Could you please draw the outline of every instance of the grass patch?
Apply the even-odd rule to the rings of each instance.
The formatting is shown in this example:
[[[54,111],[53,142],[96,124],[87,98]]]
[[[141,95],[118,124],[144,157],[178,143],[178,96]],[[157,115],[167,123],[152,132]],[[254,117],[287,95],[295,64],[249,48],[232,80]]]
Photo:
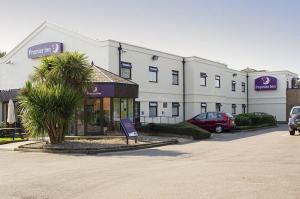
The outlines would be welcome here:
[[[12,141],[13,139],[10,137],[3,137],[5,138],[0,138],[0,142],[3,141]],[[21,138],[15,138],[14,140],[24,140]]]
[[[18,142],[27,141],[28,139],[15,138],[14,141],[12,138],[8,137],[3,137],[5,138],[0,138],[0,145],[12,143]]]
[[[156,135],[171,134],[183,136],[189,136],[193,137],[193,139],[197,140],[209,138],[211,135],[211,133],[205,130],[187,122],[180,122],[182,123],[172,124],[156,124],[152,123],[139,127],[138,126],[138,131],[149,133],[152,135]]]

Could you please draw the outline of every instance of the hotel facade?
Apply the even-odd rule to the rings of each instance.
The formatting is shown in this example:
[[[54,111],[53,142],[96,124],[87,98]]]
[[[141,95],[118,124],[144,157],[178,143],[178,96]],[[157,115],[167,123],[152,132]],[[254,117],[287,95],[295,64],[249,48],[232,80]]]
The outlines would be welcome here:
[[[175,123],[191,118],[200,113],[211,111],[221,111],[236,114],[251,112],[264,112],[276,116],[278,121],[286,121],[288,112],[293,104],[289,103],[291,96],[286,94],[290,90],[296,90],[298,74],[286,70],[278,71],[257,71],[249,68],[240,71],[229,68],[225,64],[197,57],[184,57],[146,48],[112,40],[98,41],[50,23],[44,22],[10,52],[4,57],[0,59],[0,121],[6,121],[5,112],[8,98],[14,98],[16,90],[22,88],[43,56],[69,51],[76,51],[86,54],[90,62],[138,85],[138,96],[134,101],[134,118],[140,122]],[[128,107],[122,104],[121,109]]]

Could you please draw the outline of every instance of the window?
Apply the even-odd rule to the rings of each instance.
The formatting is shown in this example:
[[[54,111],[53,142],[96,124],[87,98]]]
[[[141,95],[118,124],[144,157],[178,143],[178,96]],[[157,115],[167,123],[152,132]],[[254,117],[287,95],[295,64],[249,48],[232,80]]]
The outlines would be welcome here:
[[[217,114],[212,112],[208,113],[207,114],[207,118],[208,120],[217,119]]]
[[[157,117],[157,113],[158,111],[157,110],[158,106],[157,102],[149,102],[149,117]]]
[[[179,85],[179,72],[174,70],[172,70],[172,85]]]
[[[201,113],[206,113],[207,109],[207,103],[202,102],[201,105]]]
[[[149,66],[149,82],[152,82],[157,83],[158,82],[157,78],[158,74],[158,68],[157,67]]]
[[[242,104],[242,113],[246,113],[246,105],[244,104]]]
[[[173,102],[172,105],[172,116],[174,117],[175,116],[179,116],[179,103],[177,102]]]
[[[222,118],[222,115],[220,113],[210,112],[208,113],[207,114],[207,119],[210,120],[214,120]]]
[[[232,114],[235,115],[236,113],[236,104],[232,104]]]
[[[219,75],[216,75],[215,78],[215,86],[216,88],[220,88],[221,86],[221,84],[220,79],[221,79]]]
[[[242,82],[242,92],[245,92],[246,91],[246,87],[245,82]]]
[[[205,120],[207,115],[206,113],[203,113],[198,115],[194,118],[197,120]]]
[[[221,110],[221,105],[222,107],[221,103],[216,103],[216,112],[220,112]]]
[[[236,91],[236,81],[232,81],[232,91]]]
[[[200,85],[202,86],[206,86],[207,81],[207,77],[206,73],[200,73]]]
[[[131,63],[127,62],[121,62],[120,67],[120,76],[123,78],[127,79],[131,79],[131,70],[132,66]]]
[[[167,108],[167,104],[169,104],[167,102],[163,102],[163,108]]]
[[[285,82],[287,83],[287,88],[289,88],[289,81]]]

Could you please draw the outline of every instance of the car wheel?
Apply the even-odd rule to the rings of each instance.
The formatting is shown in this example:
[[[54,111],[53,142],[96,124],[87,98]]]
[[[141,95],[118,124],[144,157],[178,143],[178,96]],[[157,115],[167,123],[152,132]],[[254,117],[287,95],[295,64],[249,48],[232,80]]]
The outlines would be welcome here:
[[[215,128],[215,132],[218,133],[222,133],[224,129],[223,128],[221,125],[217,125]]]
[[[290,135],[295,135],[295,130],[291,131],[289,131]]]

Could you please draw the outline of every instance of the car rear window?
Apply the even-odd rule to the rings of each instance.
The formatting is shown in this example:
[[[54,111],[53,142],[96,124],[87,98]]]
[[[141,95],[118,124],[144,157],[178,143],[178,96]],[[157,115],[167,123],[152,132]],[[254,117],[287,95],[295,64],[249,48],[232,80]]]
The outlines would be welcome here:
[[[293,108],[292,113],[293,114],[300,114],[300,108]]]

